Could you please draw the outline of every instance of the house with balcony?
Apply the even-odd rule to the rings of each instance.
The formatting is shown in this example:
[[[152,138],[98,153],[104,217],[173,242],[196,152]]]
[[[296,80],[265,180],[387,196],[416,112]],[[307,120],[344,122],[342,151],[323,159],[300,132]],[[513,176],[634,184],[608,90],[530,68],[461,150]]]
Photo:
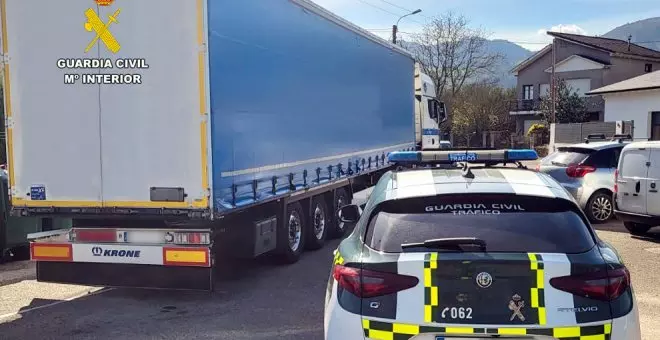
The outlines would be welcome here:
[[[553,62],[553,48],[554,50],[554,70],[556,79],[562,79],[579,95],[585,97],[590,121],[603,121],[605,104],[602,96],[585,96],[593,89],[599,88],[660,69],[660,51],[652,50],[623,40],[554,32],[547,32],[553,39],[553,43],[545,47],[517,65],[511,72],[517,77],[517,100],[510,104],[509,114],[516,120],[516,133],[520,136],[524,136],[531,125],[542,121],[540,109],[541,100],[549,97]]]

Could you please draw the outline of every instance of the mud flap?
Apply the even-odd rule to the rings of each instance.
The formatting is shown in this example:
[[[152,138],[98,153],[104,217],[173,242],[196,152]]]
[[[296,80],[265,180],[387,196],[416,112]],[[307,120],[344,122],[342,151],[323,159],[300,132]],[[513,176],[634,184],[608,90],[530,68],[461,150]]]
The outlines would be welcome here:
[[[71,262],[55,262],[39,261],[36,267],[37,281],[45,282],[86,285],[90,286],[164,289],[200,290],[209,291],[213,290],[214,271],[212,267],[163,266],[130,264]]]

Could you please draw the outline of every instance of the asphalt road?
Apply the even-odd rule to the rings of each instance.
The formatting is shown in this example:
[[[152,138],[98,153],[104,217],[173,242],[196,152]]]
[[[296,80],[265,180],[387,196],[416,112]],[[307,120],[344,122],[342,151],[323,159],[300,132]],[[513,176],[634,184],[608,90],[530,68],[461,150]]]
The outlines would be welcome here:
[[[7,339],[211,339],[322,339],[324,295],[333,251],[339,242],[335,240],[319,251],[306,253],[299,263],[289,266],[278,266],[267,260],[226,263],[223,272],[219,274],[220,283],[214,293],[115,289],[95,289],[88,287],[37,283],[32,280],[26,280],[0,287],[0,338]],[[632,238],[618,222],[596,227],[600,236],[619,250],[631,272],[636,295],[639,303],[644,340],[660,339],[660,293],[656,287],[660,279],[660,272],[657,268],[660,261],[660,227],[646,239]],[[95,291],[90,295],[78,296],[91,291]]]

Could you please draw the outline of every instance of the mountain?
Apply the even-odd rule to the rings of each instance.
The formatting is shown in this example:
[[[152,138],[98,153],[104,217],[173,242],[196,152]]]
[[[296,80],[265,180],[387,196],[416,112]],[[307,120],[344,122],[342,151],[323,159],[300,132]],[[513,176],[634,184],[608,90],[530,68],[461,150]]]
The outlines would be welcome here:
[[[486,50],[492,53],[499,53],[503,58],[496,70],[495,76],[500,79],[499,80],[500,85],[504,87],[516,87],[516,79],[514,75],[509,72],[516,65],[533,54],[533,52],[506,40],[496,39],[494,40],[489,40],[486,44]]]
[[[532,55],[533,52],[506,40],[496,39],[494,40],[486,40],[484,47],[486,52],[495,54],[496,53],[502,56],[500,62],[495,69],[494,75],[499,81],[500,86],[505,87],[516,87],[516,79],[514,75],[510,73],[510,70],[517,64]],[[402,46],[410,51],[414,51],[417,43],[409,42],[401,42]]]
[[[655,18],[650,18],[623,25],[616,28],[603,35],[603,37],[616,39],[627,40],[629,36],[632,36],[631,41],[639,45],[656,50],[660,50],[660,17],[653,17]]]

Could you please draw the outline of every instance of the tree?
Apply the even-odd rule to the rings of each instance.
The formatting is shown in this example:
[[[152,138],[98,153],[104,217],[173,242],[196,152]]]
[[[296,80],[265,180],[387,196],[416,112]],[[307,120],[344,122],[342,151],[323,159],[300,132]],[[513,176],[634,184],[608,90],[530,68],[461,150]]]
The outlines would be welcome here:
[[[453,107],[451,128],[455,136],[459,136],[463,138],[470,138],[471,135],[481,136],[482,132],[489,131],[512,131],[515,127],[515,123],[510,119],[508,103],[515,98],[515,89],[505,89],[487,82],[466,84],[460,91],[455,94]]]
[[[436,87],[436,96],[448,101],[468,83],[478,81],[482,81],[493,73],[497,65],[502,59],[501,55],[487,51],[486,47],[487,39],[484,30],[471,28],[467,19],[464,16],[449,12],[433,19],[423,27],[422,32],[413,36],[414,43],[410,45],[411,52],[415,55],[423,72],[431,77]]]
[[[586,100],[575,91],[562,79],[558,79],[557,82],[555,111],[556,113],[556,123],[574,123],[585,122],[588,118],[587,107]],[[551,98],[546,97],[541,99],[540,107],[544,120],[548,122],[553,122],[552,115],[552,103]]]

